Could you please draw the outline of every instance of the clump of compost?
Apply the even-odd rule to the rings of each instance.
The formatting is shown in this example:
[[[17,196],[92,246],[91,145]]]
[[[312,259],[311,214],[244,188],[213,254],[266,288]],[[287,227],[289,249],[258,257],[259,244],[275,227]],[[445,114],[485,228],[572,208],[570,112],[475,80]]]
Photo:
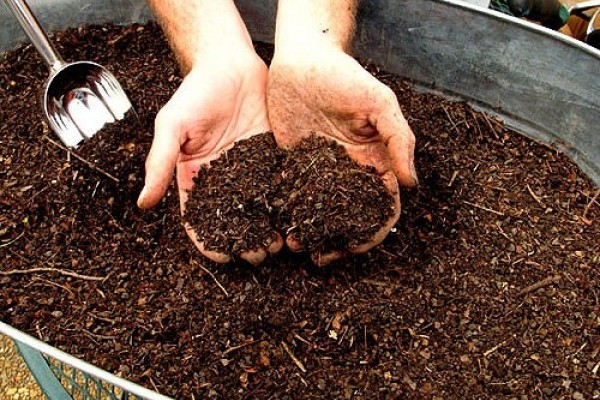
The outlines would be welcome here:
[[[325,252],[345,249],[369,240],[393,214],[394,199],[387,191],[382,180],[374,168],[360,165],[350,158],[343,146],[324,138],[313,135],[303,140],[292,149],[285,151],[278,148],[272,132],[267,132],[239,142],[207,167],[202,167],[195,179],[186,208],[184,218],[201,238],[206,249],[235,256],[242,252],[269,246],[275,238],[274,231],[292,234],[310,252]]]
[[[377,171],[373,167],[360,165],[350,157],[343,146],[335,142],[313,134],[290,150],[281,167],[283,180],[279,193],[280,199],[275,203],[280,207],[278,220],[282,231],[291,234],[310,252],[326,252],[332,250],[344,250],[367,241],[391,218],[394,212],[394,198],[390,195]]]
[[[273,133],[267,132],[236,143],[233,147],[207,166],[202,167],[194,180],[194,185],[190,191],[183,219],[189,223],[203,243],[205,249],[232,255],[236,255],[247,250],[256,250],[262,247],[268,247],[276,238],[270,219],[272,209],[271,202],[273,197],[272,193],[275,187],[272,183],[277,172],[277,166],[284,153],[276,145]]]

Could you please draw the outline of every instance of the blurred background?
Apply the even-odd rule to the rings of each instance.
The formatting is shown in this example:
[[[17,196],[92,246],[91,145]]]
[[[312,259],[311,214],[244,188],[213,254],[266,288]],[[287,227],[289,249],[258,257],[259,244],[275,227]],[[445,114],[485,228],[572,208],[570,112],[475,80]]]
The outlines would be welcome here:
[[[587,43],[600,49],[600,0],[466,0],[466,2],[476,5],[493,9],[509,15],[529,20]]]

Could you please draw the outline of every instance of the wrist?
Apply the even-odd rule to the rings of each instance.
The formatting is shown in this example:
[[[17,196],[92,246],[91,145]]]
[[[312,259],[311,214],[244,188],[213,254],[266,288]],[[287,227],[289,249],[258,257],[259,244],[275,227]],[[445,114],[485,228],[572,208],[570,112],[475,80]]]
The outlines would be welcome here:
[[[217,43],[207,43],[199,47],[190,57],[188,65],[188,71],[196,67],[210,63],[215,63],[220,64],[223,70],[243,68],[247,66],[256,64],[258,62],[262,62],[256,53],[251,42],[247,42],[242,40],[237,41],[228,40]]]
[[[252,47],[251,39],[243,21],[237,10],[233,0],[205,1],[197,1],[183,2],[179,0],[149,0],[150,5],[154,11],[166,35],[184,74],[188,72],[198,61],[212,55],[219,56],[228,53],[243,52],[247,49]]]
[[[356,0],[279,0],[278,6],[275,41],[275,58],[294,59],[309,53],[322,51],[340,51],[347,52],[350,46],[354,28],[354,20],[356,9]]]

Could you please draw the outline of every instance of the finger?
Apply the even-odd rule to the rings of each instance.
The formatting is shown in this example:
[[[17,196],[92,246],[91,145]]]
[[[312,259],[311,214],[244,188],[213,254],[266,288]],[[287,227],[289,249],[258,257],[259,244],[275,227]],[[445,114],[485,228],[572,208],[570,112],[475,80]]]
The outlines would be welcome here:
[[[320,267],[326,266],[332,262],[344,258],[348,253],[344,251],[333,251],[335,252],[325,253],[316,252],[311,254],[311,259],[314,264]]]
[[[276,237],[274,241],[267,247],[267,252],[272,255],[277,253],[283,248],[283,244],[284,244],[282,236],[277,232],[275,232]]]
[[[386,105],[382,112],[377,115],[376,120],[372,122],[381,136],[390,158],[392,169],[401,185],[407,187],[414,187],[418,185],[418,179],[414,165],[415,136],[401,112],[398,102],[392,91],[392,95],[387,97]]]
[[[199,240],[195,232],[190,225],[186,223],[184,226],[187,234],[191,240],[198,249],[202,255],[217,263],[225,264],[231,261],[231,257],[227,254],[205,249],[204,244]]]
[[[145,165],[146,173],[144,186],[137,202],[139,208],[146,209],[155,206],[163,197],[172,179],[174,170],[180,153],[180,138],[181,134],[177,126],[163,109],[156,118],[155,127],[155,134],[151,148],[147,157]]]
[[[389,194],[393,196],[398,196],[399,194],[398,180],[397,180],[395,174],[388,170],[388,172],[387,172],[381,176],[382,182],[383,180],[384,185],[387,189]]]
[[[255,266],[257,266],[261,264],[267,256],[267,252],[266,250],[261,248],[261,249],[250,251],[245,251],[241,253],[240,254],[240,258],[246,261]]]
[[[286,245],[289,249],[290,251],[295,252],[299,252],[303,251],[305,247],[301,242],[297,236],[296,234],[292,233],[287,236],[286,241]]]
[[[280,234],[274,231],[275,238],[266,249],[262,248],[257,250],[247,251],[240,253],[240,258],[246,261],[255,266],[259,265],[266,259],[268,255],[274,254],[281,250],[283,246],[283,240]]]

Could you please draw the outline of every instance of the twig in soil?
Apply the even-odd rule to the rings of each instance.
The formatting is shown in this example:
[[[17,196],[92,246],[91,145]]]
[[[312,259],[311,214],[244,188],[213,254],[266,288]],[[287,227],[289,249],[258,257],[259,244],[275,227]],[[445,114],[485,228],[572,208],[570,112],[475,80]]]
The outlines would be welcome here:
[[[484,120],[490,129],[494,136],[496,140],[500,140],[500,138],[496,130],[490,121],[487,115],[488,114],[483,113],[479,114],[482,115],[484,118]]]
[[[517,297],[519,297],[535,291],[539,289],[560,281],[562,279],[561,275],[557,274],[556,275],[550,276],[539,281],[523,289],[517,293]]]
[[[445,106],[442,104],[441,106],[445,113],[453,128],[458,135],[459,133],[459,129],[458,131],[457,125],[452,118],[449,113]]]
[[[361,280],[363,283],[379,287],[391,287],[391,285],[387,282],[374,280],[366,278]]]
[[[22,237],[25,233],[25,231],[24,231],[18,235],[18,236],[11,240],[10,240],[6,243],[0,244],[0,248],[6,247],[14,243]]]
[[[62,289],[66,291],[71,295],[74,296],[75,294],[72,290],[65,286],[49,280],[37,277],[34,277],[33,280],[34,282],[37,281],[41,282],[47,285],[57,287]]]
[[[311,342],[299,335],[298,333],[294,332],[293,333],[294,337],[304,343],[313,348],[317,348],[317,346]]]
[[[595,193],[586,206],[582,215],[582,220],[590,225],[592,221],[587,218],[587,214],[591,208],[592,204],[597,203],[596,201],[597,199],[600,195],[600,187]]]
[[[387,255],[387,256],[392,258],[393,259],[397,259],[400,255],[401,257],[402,253],[398,254],[395,254],[388,251],[380,247],[375,248],[381,253]]]
[[[307,371],[305,367],[301,361],[297,358],[289,348],[285,341],[282,341],[282,346],[284,350],[292,360],[299,369],[304,373],[308,372]]]
[[[130,35],[133,31],[134,30],[129,29],[127,30],[125,30],[125,32],[117,36],[113,39],[108,41],[107,44],[111,46],[113,46],[122,40]]]
[[[93,333],[90,331],[86,329],[82,329],[83,332],[93,338],[103,340],[113,340],[117,338],[117,336],[112,336],[97,334]]]
[[[228,354],[235,351],[254,344],[259,342],[258,340],[254,340],[249,342],[241,344],[241,345],[229,347],[229,348],[222,352],[222,355],[223,357]]]
[[[40,267],[38,268],[24,269],[20,270],[18,269],[6,271],[0,271],[0,275],[8,276],[13,275],[21,275],[35,273],[42,273],[46,272],[55,273],[66,276],[72,277],[78,279],[92,281],[103,281],[106,277],[99,277],[86,275],[82,275],[71,271],[48,267]]]
[[[59,143],[51,139],[47,136],[43,136],[48,142],[61,149],[67,152],[67,154],[73,156],[80,161],[93,170],[100,173],[110,179],[117,183],[121,182],[119,179],[97,166],[93,163],[87,160],[71,150]]]
[[[479,124],[477,116],[473,110],[470,110],[470,114],[471,114],[474,120],[477,130],[478,134],[481,140],[482,135],[481,130],[481,128]]]
[[[229,297],[229,295],[227,291],[223,286],[218,280],[214,274],[209,270],[201,264],[194,261],[191,261],[194,263],[199,266],[202,270],[208,274],[209,274],[216,284],[223,292],[226,296],[227,297]]]
[[[116,320],[101,316],[91,312],[88,312],[88,316],[89,315],[93,318],[101,321],[109,323],[113,325],[116,323]]]
[[[51,187],[50,185],[47,185],[39,191],[33,194],[27,201],[27,203],[29,203],[39,195],[43,193]]]
[[[540,197],[535,194],[535,193],[531,188],[529,184],[526,184],[526,187],[528,191],[536,202],[541,205],[543,205],[541,200]]]
[[[508,341],[512,339],[512,338],[513,337],[509,338],[487,350],[483,353],[484,357],[488,357],[488,356],[496,351],[501,347],[505,345]]]
[[[160,392],[160,391],[154,381],[149,374],[145,376],[147,377],[147,378],[150,382],[154,389],[154,391],[159,392]]]
[[[511,242],[514,242],[512,238],[507,235],[503,230],[499,221],[496,221],[496,225],[498,228],[501,235]],[[512,264],[515,265],[515,263]]]
[[[488,208],[484,206],[466,201],[463,201],[463,203],[479,209],[493,213],[500,216],[504,216],[505,214],[502,212],[494,210],[495,209]]]
[[[450,180],[448,184],[448,187],[451,187],[453,184],[458,175],[458,170],[455,170],[452,175]]]

